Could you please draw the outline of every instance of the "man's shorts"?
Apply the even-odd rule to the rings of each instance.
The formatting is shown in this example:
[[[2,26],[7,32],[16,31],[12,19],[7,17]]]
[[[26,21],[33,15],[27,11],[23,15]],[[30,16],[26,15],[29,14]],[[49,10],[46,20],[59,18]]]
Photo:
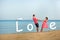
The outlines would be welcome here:
[[[35,24],[38,29],[39,25],[39,24],[37,23]]]

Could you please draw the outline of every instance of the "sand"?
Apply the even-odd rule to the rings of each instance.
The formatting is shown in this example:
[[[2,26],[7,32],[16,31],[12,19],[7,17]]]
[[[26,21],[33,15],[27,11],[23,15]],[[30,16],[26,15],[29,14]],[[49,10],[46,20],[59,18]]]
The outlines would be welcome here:
[[[38,32],[34,32],[32,33],[33,32],[29,33],[22,33],[10,34],[0,34],[0,40],[60,40],[60,30],[56,30],[58,31],[54,31],[44,32],[40,32],[36,33]]]

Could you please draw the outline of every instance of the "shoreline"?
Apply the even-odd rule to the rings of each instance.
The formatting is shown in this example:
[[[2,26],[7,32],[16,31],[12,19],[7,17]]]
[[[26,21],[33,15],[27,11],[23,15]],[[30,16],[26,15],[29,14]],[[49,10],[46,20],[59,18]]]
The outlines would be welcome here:
[[[60,30],[54,30],[54,31],[42,32],[36,32],[24,33],[20,34],[20,33],[8,34],[0,34],[0,40],[60,40]]]

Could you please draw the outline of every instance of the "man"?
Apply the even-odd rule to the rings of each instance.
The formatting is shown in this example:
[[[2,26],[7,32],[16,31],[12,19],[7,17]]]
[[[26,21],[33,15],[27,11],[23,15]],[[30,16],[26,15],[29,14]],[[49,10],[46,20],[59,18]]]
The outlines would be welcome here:
[[[33,19],[34,23],[36,26],[37,33],[39,30],[38,18],[35,17],[35,14],[33,14]]]

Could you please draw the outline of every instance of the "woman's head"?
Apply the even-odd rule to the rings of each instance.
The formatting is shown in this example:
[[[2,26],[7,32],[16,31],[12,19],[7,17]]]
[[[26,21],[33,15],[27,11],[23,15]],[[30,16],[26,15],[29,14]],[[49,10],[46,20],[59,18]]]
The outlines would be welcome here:
[[[46,20],[48,20],[48,17],[45,17]]]

